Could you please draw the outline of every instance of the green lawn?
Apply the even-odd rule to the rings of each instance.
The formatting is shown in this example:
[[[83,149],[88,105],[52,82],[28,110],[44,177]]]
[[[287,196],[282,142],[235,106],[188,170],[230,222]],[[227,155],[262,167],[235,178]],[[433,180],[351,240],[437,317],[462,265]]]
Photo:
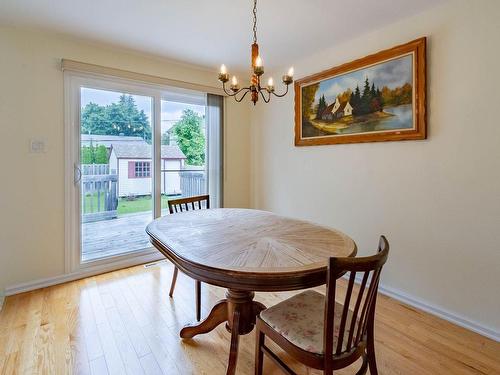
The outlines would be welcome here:
[[[152,211],[152,200],[150,196],[144,196],[142,197],[138,197],[132,200],[125,198],[119,198],[117,210],[119,215],[135,213],[147,211]],[[87,195],[85,198],[85,203],[83,208],[84,214],[98,212],[97,206],[98,202],[97,193],[92,195]],[[163,195],[161,197],[161,209],[168,208],[168,197]],[[104,195],[102,194],[100,198],[101,210],[102,212],[104,209]]]

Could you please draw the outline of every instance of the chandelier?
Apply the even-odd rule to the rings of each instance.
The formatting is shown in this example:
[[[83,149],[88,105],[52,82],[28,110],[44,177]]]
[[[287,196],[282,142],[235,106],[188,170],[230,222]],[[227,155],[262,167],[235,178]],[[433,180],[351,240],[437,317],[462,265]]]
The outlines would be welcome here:
[[[230,92],[226,88],[226,84],[229,80],[229,76],[225,64],[221,65],[220,71],[218,78],[222,83],[224,92],[229,96],[234,97],[237,102],[241,102],[246,95],[250,92],[251,94],[251,100],[255,105],[259,99],[259,94],[265,102],[268,103],[273,95],[277,97],[284,97],[288,92],[288,87],[293,81],[293,67],[289,69],[288,73],[282,76],[282,82],[285,84],[286,88],[285,92],[281,94],[276,94],[273,79],[271,76],[268,80],[267,86],[263,87],[261,85],[261,78],[264,73],[264,69],[262,59],[259,54],[259,47],[257,43],[257,0],[254,0],[253,13],[253,43],[251,46],[251,64],[252,72],[250,80],[250,86],[246,87],[240,88],[236,76],[232,77],[230,85]]]

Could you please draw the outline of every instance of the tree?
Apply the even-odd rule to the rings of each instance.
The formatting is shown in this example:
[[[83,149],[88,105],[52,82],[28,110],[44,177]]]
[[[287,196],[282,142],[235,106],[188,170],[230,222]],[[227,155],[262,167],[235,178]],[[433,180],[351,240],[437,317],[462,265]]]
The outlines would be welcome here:
[[[352,96],[351,95],[350,103],[353,108],[353,114],[355,115],[359,114],[359,107],[361,104],[361,95],[359,85],[357,85]]]
[[[176,137],[177,143],[182,152],[186,155],[187,160],[187,164],[197,166],[204,165],[205,161],[205,138],[202,127],[203,122],[203,118],[191,109],[185,109],[182,114],[181,119],[173,125],[172,130]]]
[[[372,81],[371,91],[370,89],[370,94],[372,99],[375,98],[376,98],[376,90],[373,82]]]
[[[103,106],[90,102],[82,109],[81,119],[82,133],[102,135],[113,135],[138,136],[143,137],[149,144],[151,140],[151,129],[148,118],[143,110],[139,111],[134,99],[131,95],[122,94],[118,102]]]
[[[362,99],[365,100],[369,100],[371,95],[371,92],[368,77],[366,77],[364,86],[363,90]]]
[[[338,96],[340,103],[349,102],[351,101],[352,93],[351,89],[349,87],[347,90],[343,92]],[[352,106],[352,103],[351,104]]]
[[[82,133],[89,134],[105,134],[104,132],[108,125],[108,122],[106,113],[106,109],[104,106],[100,106],[90,101],[84,108],[81,115],[81,129]]]
[[[320,119],[322,114],[327,107],[326,100],[324,94],[320,97],[319,102],[316,114],[316,119]]]
[[[81,164],[108,164],[108,151],[104,145],[100,145],[95,148],[92,143],[88,146],[83,146],[81,149]]]
[[[406,83],[402,86],[391,89],[386,86],[383,87],[380,93],[380,99],[382,106],[396,106],[406,104],[412,104],[412,86],[410,83]]]
[[[313,112],[313,105],[315,98],[316,93],[319,87],[319,83],[316,83],[302,88],[302,114],[303,122],[308,122],[311,120],[311,116]]]

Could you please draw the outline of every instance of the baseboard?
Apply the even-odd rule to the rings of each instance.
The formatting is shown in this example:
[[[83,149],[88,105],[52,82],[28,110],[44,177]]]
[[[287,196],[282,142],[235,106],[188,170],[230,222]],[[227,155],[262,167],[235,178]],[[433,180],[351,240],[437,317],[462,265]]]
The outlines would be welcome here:
[[[441,318],[445,320],[467,329],[489,338],[498,342],[500,342],[500,332],[497,331],[480,323],[471,320],[453,312],[431,304],[423,300],[391,287],[381,284],[379,286],[379,292],[394,299],[421,310]]]
[[[469,330],[489,338],[498,342],[500,342],[500,332],[497,331],[480,323],[471,320],[453,312],[431,304],[419,298],[413,296],[407,293],[392,287],[390,287],[380,282],[379,287],[379,293],[411,306],[438,317]],[[360,284],[362,279],[358,274],[355,279],[355,283]],[[342,277],[348,281],[349,276],[347,274]]]
[[[2,291],[0,291],[0,311],[2,310],[5,298],[5,293],[2,289]]]
[[[5,296],[8,296],[47,287],[88,277],[120,269],[134,266],[140,264],[156,261],[164,258],[165,257],[158,252],[150,254],[127,261],[123,261],[114,265],[101,265],[69,273],[47,278],[40,279],[28,282],[16,284],[5,288]]]

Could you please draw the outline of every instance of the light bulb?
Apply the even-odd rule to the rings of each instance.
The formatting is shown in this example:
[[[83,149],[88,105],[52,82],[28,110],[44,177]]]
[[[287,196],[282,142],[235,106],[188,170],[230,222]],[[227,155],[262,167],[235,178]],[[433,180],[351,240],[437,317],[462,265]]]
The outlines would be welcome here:
[[[220,73],[223,74],[227,74],[227,69],[225,65],[223,63],[220,68]]]
[[[271,76],[268,80],[268,86],[271,87],[274,85],[273,79]]]
[[[293,77],[294,73],[294,68],[292,67],[290,67],[288,71],[288,75],[289,77]]]
[[[236,76],[232,76],[231,84],[234,86],[237,86],[238,82]]]
[[[260,56],[257,56],[255,62],[255,66],[258,67],[262,67],[262,60]]]

